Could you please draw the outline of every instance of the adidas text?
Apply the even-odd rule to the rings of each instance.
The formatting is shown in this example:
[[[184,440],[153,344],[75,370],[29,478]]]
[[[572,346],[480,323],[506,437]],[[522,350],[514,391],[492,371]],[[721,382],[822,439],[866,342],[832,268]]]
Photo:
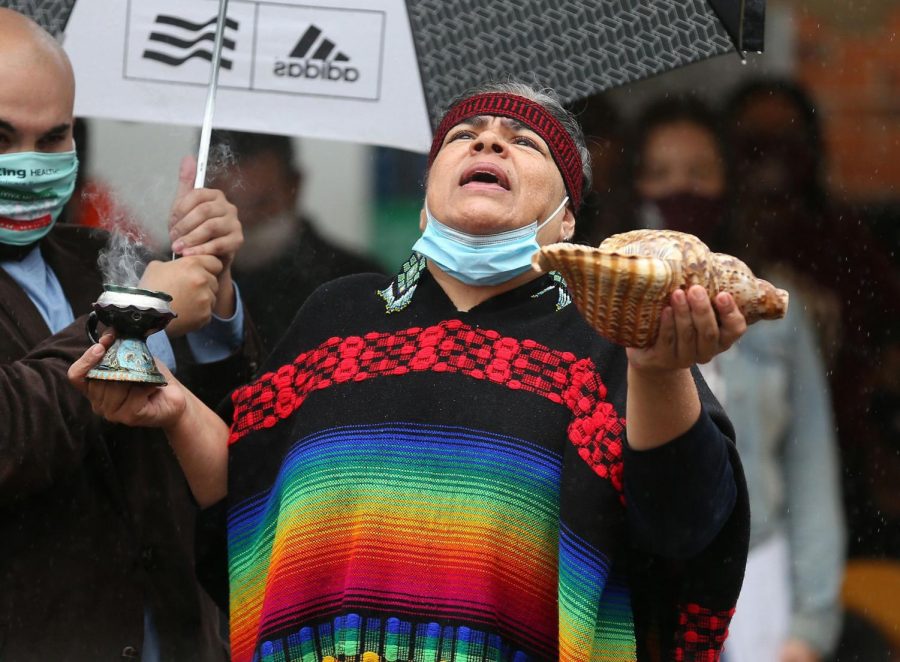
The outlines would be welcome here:
[[[359,70],[353,67],[336,66],[330,63],[316,63],[308,61],[276,61],[273,72],[277,76],[282,77],[316,79],[335,81],[355,82],[359,77]]]

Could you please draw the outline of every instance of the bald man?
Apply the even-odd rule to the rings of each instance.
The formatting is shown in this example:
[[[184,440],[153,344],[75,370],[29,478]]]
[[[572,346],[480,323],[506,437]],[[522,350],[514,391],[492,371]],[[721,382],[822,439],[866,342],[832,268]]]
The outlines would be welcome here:
[[[54,39],[30,20],[9,9],[0,9],[0,660],[218,660],[226,658],[218,633],[218,613],[195,580],[193,566],[194,504],[170,448],[161,433],[105,425],[92,412],[89,403],[67,385],[66,369],[88,346],[85,330],[86,315],[102,290],[96,259],[107,238],[90,229],[57,223],[73,190],[78,165],[72,139],[74,79],[70,61]],[[243,311],[231,280],[230,264],[243,238],[235,209],[218,190],[191,190],[192,165],[184,162],[170,222],[173,238],[184,257],[172,262],[150,261],[138,286],[171,293],[178,320],[150,340],[155,354],[206,392],[210,402],[250,376],[256,362],[256,344],[244,342]]]

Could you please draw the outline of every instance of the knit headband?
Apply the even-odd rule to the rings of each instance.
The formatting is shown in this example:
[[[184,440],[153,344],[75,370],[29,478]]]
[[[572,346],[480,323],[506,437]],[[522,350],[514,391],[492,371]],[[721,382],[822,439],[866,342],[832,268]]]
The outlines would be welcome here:
[[[517,120],[540,136],[548,146],[551,154],[561,174],[574,209],[578,209],[581,203],[583,183],[582,162],[574,140],[559,121],[548,112],[541,104],[521,96],[502,93],[485,93],[466,98],[452,107],[446,114],[435,132],[428,160],[428,167],[432,164],[441,148],[445,137],[452,127],[475,116],[486,115],[506,117]]]

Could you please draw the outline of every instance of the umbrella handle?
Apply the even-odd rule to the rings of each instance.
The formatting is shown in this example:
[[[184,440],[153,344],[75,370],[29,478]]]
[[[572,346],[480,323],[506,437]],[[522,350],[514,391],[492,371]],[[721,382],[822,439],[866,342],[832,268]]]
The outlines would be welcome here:
[[[205,183],[213,119],[223,43],[226,24],[228,0],[219,0],[219,5],[210,75],[208,86],[204,117],[202,123],[194,185],[194,189],[203,188]],[[177,256],[173,250],[172,255],[173,261]]]
[[[95,344],[100,342],[97,334],[98,318],[96,311],[92,311],[89,315],[86,324],[86,330],[88,338],[91,342]]]
[[[203,188],[205,181],[216,95],[226,23],[228,0],[219,0],[219,6],[210,76],[208,87],[205,111],[202,125],[194,188]]]

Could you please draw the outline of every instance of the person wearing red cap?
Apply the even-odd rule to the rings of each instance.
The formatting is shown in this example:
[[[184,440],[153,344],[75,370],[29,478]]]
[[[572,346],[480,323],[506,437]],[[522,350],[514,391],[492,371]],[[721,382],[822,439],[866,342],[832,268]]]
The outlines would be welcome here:
[[[531,257],[540,245],[569,239],[591,170],[578,124],[552,96],[509,82],[475,91],[451,106],[436,130],[429,159],[420,238],[397,276],[353,275],[325,284],[312,295],[256,380],[235,391],[219,417],[175,381],[160,390],[123,390],[83,381],[103,345],[97,345],[70,368],[70,379],[107,418],[131,424],[161,426],[175,448],[210,529],[223,539],[220,574],[228,584],[210,587],[229,603],[233,660],[558,660],[717,659],[740,586],[746,556],[749,521],[746,490],[729,422],[693,366],[728,348],[745,331],[745,321],[728,294],[711,300],[695,289],[673,294],[658,343],[646,350],[619,347],[597,336],[578,313],[561,278],[531,271]]]

